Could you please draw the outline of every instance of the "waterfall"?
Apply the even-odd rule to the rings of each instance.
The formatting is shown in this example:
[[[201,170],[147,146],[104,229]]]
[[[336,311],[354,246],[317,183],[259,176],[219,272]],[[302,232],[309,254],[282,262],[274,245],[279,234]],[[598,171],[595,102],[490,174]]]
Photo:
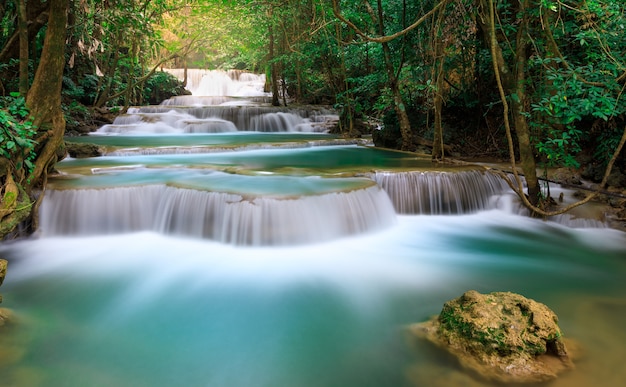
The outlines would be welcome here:
[[[183,132],[188,133],[216,133],[233,132],[237,131],[237,127],[230,121],[225,120],[217,118],[210,118],[206,119],[184,120]]]
[[[322,108],[282,107],[268,106],[271,95],[265,92],[265,75],[236,70],[227,71],[188,69],[187,87],[193,94],[189,96],[176,96],[164,101],[158,106],[128,108],[127,114],[117,117],[112,125],[105,125],[92,134],[99,135],[137,135],[199,133],[217,133],[237,131],[327,133],[338,117],[334,111]],[[170,69],[166,71],[183,80],[183,69]]]
[[[187,69],[187,83],[186,88],[191,92],[193,96],[217,96],[240,97],[257,97],[268,96],[264,90],[265,84],[265,74],[255,74],[243,71],[235,70],[225,71],[219,70]],[[184,69],[166,69],[165,71],[173,75],[182,81],[184,78]]]
[[[251,105],[268,104],[272,101],[270,96],[238,97],[214,96],[194,96],[185,95],[181,96],[175,96],[161,102],[160,106],[240,106]]]
[[[490,198],[494,195],[500,194],[509,188],[502,179],[494,175],[477,170],[467,170],[451,172],[427,171],[386,172],[375,172],[371,176],[388,194],[397,212],[403,214],[455,214],[475,212],[491,207]]]
[[[295,131],[300,132],[314,132],[312,125],[306,120],[299,115],[292,113],[278,112],[276,113],[266,113],[252,117],[250,124],[251,130],[256,131],[279,132]]]
[[[295,197],[255,196],[179,188],[165,185],[97,189],[49,190],[41,206],[41,230],[44,235],[88,235],[111,234],[149,230],[167,234],[209,239],[237,245],[285,245],[318,242],[383,229],[395,223],[395,212],[385,192],[376,186],[348,191]]]
[[[120,134],[131,135],[142,134],[146,135],[155,134],[208,133],[239,131],[284,132],[327,132],[335,117],[329,110],[321,108],[313,110],[300,107],[289,108],[285,107],[253,106],[227,106],[191,106],[187,107],[159,106],[138,107],[129,109],[127,114],[118,116],[112,124],[103,126],[92,134]]]

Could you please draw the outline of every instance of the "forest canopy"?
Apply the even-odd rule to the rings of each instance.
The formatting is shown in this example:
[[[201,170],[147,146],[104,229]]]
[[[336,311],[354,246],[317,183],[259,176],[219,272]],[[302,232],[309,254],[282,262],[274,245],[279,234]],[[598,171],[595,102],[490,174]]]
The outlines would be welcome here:
[[[377,146],[430,153],[435,161],[451,156],[505,158],[515,167],[520,166],[528,186],[524,188],[518,175],[509,181],[527,205],[539,213],[547,210],[536,170],[559,166],[590,169],[589,174],[604,188],[613,169],[626,172],[625,156],[619,154],[625,140],[626,32],[626,5],[623,0],[387,0],[355,1],[291,0],[186,0],[11,0],[0,4],[0,147],[3,218],[15,213],[15,209],[36,206],[31,190],[44,182],[47,171],[62,154],[60,148],[64,134],[80,134],[96,123],[97,112],[123,111],[130,106],[154,103],[183,92],[182,83],[161,69],[166,68],[240,69],[266,74],[274,104],[299,103],[332,105],[340,115],[339,131],[346,135],[372,134]],[[22,201],[10,200],[11,195],[20,197]]]

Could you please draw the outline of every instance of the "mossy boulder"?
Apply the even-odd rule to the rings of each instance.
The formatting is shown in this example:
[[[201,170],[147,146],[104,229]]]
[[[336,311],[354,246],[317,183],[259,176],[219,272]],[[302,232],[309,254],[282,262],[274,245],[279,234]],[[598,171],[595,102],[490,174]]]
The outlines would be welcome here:
[[[445,303],[440,314],[427,322],[413,325],[409,327],[411,333],[434,343],[456,356],[463,367],[490,381],[505,383],[530,383],[547,381],[555,378],[560,372],[574,367],[563,341],[556,314],[545,305],[517,294],[506,292],[496,292],[483,295],[471,289],[458,298]]]

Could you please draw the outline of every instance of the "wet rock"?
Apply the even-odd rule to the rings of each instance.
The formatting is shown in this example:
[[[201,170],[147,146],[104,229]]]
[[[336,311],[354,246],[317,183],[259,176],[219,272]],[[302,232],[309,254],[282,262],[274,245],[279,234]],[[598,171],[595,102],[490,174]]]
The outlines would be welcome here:
[[[1,286],[3,282],[6,275],[8,262],[6,260],[2,259],[0,259],[0,284]]]
[[[5,386],[13,386],[24,385],[8,381],[12,379],[10,371],[11,367],[19,363],[24,358],[27,353],[28,343],[30,339],[21,328],[21,321],[12,310],[5,308],[0,308],[0,375],[2,375],[0,385]]]
[[[581,176],[583,179],[590,180],[594,182],[600,182],[604,174],[604,168],[598,165],[591,164],[587,164],[582,168],[581,172]]]
[[[376,147],[388,148],[393,149],[399,149],[401,146],[401,138],[400,133],[398,129],[385,127],[380,128],[372,131],[372,138],[374,143]]]
[[[607,185],[613,187],[626,187],[626,175],[623,174],[619,169],[615,168],[613,168],[613,169],[607,180]]]
[[[97,145],[89,143],[81,143],[65,142],[66,149],[70,157],[76,158],[80,158],[95,157],[102,156],[103,152],[101,148]]]
[[[550,173],[549,178],[553,180],[563,184],[576,185],[582,185],[580,174],[573,169],[569,168],[559,168],[554,171]]]
[[[488,380],[500,383],[528,383],[543,382],[556,378],[557,374],[574,366],[563,342],[556,314],[543,304],[511,292],[498,292],[483,294],[471,290],[456,299],[446,302],[440,314],[427,322],[412,325],[408,328],[412,335],[428,340],[452,353],[464,368]]]
[[[14,323],[15,319],[14,313],[10,309],[4,308],[0,308],[0,328],[2,328],[10,326]],[[1,335],[2,331],[0,331]]]
[[[6,275],[8,262],[5,260],[4,259],[0,259],[0,286],[1,286],[3,282]],[[2,303],[2,297],[0,294],[0,303]],[[1,314],[0,316],[0,320],[2,318]],[[1,326],[1,322],[0,324]]]

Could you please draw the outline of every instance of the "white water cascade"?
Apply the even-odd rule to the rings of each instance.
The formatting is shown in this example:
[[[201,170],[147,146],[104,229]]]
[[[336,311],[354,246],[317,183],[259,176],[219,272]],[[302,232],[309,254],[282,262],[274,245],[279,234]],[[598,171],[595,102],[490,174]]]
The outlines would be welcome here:
[[[375,172],[371,176],[389,195],[397,212],[403,214],[457,214],[470,213],[491,208],[491,198],[495,195],[500,195],[509,189],[506,184],[501,178],[478,170],[468,170],[455,172],[423,171],[393,172]]]
[[[351,191],[293,197],[266,197],[217,192],[210,192],[166,186],[140,186],[99,189],[50,190],[41,209],[41,231],[44,236],[67,235],[96,235],[125,233],[141,231],[153,231],[165,234],[200,238],[238,245],[283,245],[313,243],[386,229],[395,223],[395,214],[387,196],[380,188],[375,186]]]
[[[266,79],[264,74],[254,74],[249,72],[238,70],[231,70],[227,71],[217,70],[187,69],[187,83],[186,88],[191,92],[193,96],[238,97],[266,97],[270,95],[264,91]],[[184,78],[184,69],[166,69],[165,71],[173,75],[182,81]]]

